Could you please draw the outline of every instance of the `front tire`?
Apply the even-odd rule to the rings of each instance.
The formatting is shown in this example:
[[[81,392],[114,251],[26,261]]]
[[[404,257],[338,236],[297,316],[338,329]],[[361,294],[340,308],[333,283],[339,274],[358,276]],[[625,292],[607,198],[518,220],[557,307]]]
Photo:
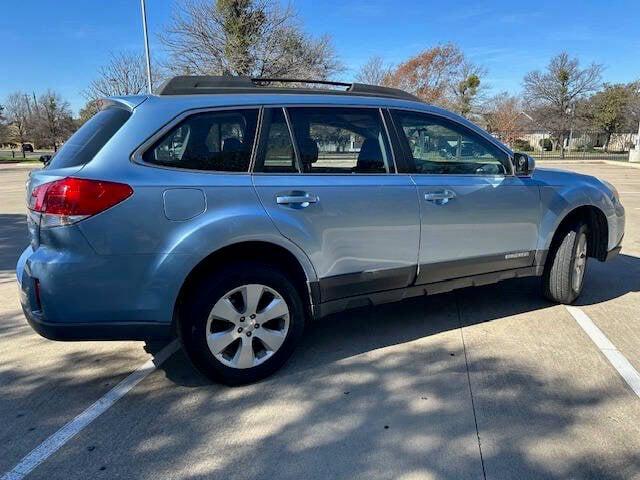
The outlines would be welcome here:
[[[184,348],[192,363],[204,374],[212,380],[229,385],[240,385],[258,381],[270,375],[282,366],[293,352],[303,333],[305,320],[304,309],[299,293],[288,277],[273,266],[251,262],[239,262],[227,266],[216,272],[201,279],[193,291],[187,296],[179,316],[179,333]]]
[[[549,300],[563,304],[572,304],[582,292],[587,263],[588,243],[588,232],[587,225],[583,223],[577,223],[563,232],[557,242],[551,247],[544,272],[543,284],[544,294]]]

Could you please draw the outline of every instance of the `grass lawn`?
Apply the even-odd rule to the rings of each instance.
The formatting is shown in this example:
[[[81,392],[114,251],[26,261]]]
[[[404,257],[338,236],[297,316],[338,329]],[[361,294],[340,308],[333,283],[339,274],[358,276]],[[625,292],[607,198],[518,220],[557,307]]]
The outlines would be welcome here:
[[[0,156],[0,163],[40,163],[38,158],[36,157],[28,157],[24,160],[21,155],[14,158],[10,156]]]

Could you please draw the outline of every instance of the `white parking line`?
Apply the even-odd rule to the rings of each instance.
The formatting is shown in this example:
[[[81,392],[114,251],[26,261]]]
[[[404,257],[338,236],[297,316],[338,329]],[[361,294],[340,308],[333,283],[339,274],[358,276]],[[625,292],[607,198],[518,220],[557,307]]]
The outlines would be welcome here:
[[[160,351],[154,358],[147,361],[88,408],[53,434],[28,454],[10,471],[5,473],[0,480],[21,480],[39,465],[68,442],[78,433],[111,407],[114,403],[125,395],[141,381],[151,373],[173,354],[179,347],[178,341],[174,340]]]
[[[611,342],[605,335],[581,309],[573,306],[566,306],[567,309],[579,325],[591,339],[636,394],[640,398],[640,374]]]

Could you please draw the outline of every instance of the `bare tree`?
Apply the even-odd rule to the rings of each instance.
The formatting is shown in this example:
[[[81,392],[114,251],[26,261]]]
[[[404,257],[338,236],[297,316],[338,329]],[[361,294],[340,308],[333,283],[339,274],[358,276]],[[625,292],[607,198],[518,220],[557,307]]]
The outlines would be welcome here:
[[[28,96],[22,92],[12,92],[7,98],[5,107],[7,119],[9,126],[9,140],[21,145],[29,141],[29,133],[31,117],[31,109]],[[23,158],[26,158],[24,150],[22,151]]]
[[[373,85],[384,85],[388,83],[390,74],[391,74],[392,70],[391,66],[386,65],[382,57],[378,56],[373,56],[360,68],[355,77],[358,82]]]
[[[313,38],[303,32],[299,25],[296,12],[290,7],[283,8],[276,0],[189,0],[184,4],[176,6],[171,20],[159,38],[170,56],[166,67],[174,73],[187,74],[240,75],[271,77],[326,78],[342,69],[329,36]]]
[[[402,63],[387,76],[386,84],[411,92],[427,102],[453,109],[466,116],[476,111],[483,78],[486,74],[485,69],[470,62],[456,45],[450,43],[430,48]]]
[[[94,99],[92,100],[88,100],[83,107],[79,110],[79,117],[77,121],[80,126],[86,122],[98,112],[99,112],[102,106],[102,100],[98,99]]]
[[[564,157],[564,143],[571,128],[577,102],[593,91],[597,90],[601,83],[602,66],[594,63],[581,70],[578,60],[570,58],[568,54],[564,52],[552,58],[544,72],[534,71],[527,74],[524,79],[524,95],[532,111],[536,113],[537,121],[551,131],[556,141],[560,145],[561,157]]]
[[[73,121],[69,103],[61,98],[59,94],[51,90],[49,90],[38,98],[37,108],[34,115],[33,124],[33,134],[37,143],[46,146],[53,147],[54,151],[57,151],[58,146],[68,138],[75,129],[75,125]]]
[[[413,93],[429,103],[439,103],[444,101],[451,85],[452,78],[456,77],[464,58],[462,53],[458,47],[452,44],[446,44],[430,48],[402,63],[393,71],[389,78],[390,85]]]
[[[97,77],[90,83],[87,89],[83,92],[83,96],[89,101],[93,101],[102,98],[110,96],[133,95],[141,94],[147,92],[147,85],[146,66],[143,54],[128,52],[111,53],[109,62],[105,65],[99,68]],[[152,68],[153,78],[153,83],[157,84],[160,79],[157,66]]]
[[[525,130],[526,123],[523,112],[523,107],[521,99],[515,96],[511,96],[506,92],[502,92],[489,99],[486,103],[486,111],[484,115],[486,123],[487,129],[495,135],[502,141],[513,147],[515,143]]]

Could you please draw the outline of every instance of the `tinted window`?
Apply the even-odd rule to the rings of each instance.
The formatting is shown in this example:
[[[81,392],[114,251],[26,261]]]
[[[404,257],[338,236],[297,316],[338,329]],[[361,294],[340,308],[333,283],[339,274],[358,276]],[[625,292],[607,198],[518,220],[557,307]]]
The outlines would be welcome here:
[[[510,170],[507,154],[489,142],[469,130],[463,126],[439,117],[430,115],[410,112],[397,111],[393,113],[394,120],[404,133],[417,173],[438,174],[467,174],[490,175],[507,174]]]
[[[254,140],[258,113],[258,109],[246,109],[209,112],[191,115],[167,133],[152,147],[144,153],[143,159],[149,163],[180,168],[215,171],[244,172],[248,171]]]
[[[391,158],[387,139],[378,109],[348,108],[301,107],[288,109],[303,173],[385,173],[390,171]]]
[[[263,128],[265,132],[263,154],[259,155],[255,171],[269,173],[294,173],[299,172],[296,163],[294,149],[289,131],[282,108],[275,108],[273,109],[265,109],[263,117]]]
[[[124,124],[132,114],[127,110],[115,107],[110,107],[100,111],[90,119],[77,131],[68,139],[53,157],[50,164],[47,168],[53,169],[84,165],[90,161],[109,140]]]

